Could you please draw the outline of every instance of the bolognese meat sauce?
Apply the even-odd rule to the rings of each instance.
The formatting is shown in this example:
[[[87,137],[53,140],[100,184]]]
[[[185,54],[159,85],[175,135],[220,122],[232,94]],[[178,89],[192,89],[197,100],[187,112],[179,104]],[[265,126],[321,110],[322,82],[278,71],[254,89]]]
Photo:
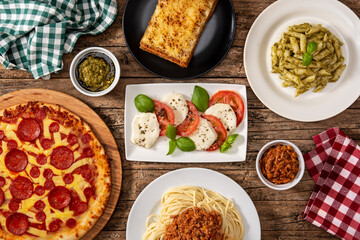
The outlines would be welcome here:
[[[197,240],[195,239],[204,240],[224,240],[224,235],[222,232],[222,217],[218,212],[214,211],[208,212],[204,209],[198,207],[194,207],[186,210],[180,214],[173,217],[172,223],[166,227],[165,240],[173,240],[190,239]]]

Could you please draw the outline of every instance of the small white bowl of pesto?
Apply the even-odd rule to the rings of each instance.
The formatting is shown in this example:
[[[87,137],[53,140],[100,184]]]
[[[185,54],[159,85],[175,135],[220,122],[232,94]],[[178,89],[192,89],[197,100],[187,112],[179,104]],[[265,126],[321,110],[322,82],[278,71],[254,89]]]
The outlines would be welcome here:
[[[114,89],[118,82],[120,78],[120,65],[117,59],[111,52],[106,49],[99,47],[91,47],[86,49],[85,49],[76,55],[71,64],[70,69],[70,76],[72,83],[77,90],[83,94],[89,96],[95,97],[102,96],[108,93]]]

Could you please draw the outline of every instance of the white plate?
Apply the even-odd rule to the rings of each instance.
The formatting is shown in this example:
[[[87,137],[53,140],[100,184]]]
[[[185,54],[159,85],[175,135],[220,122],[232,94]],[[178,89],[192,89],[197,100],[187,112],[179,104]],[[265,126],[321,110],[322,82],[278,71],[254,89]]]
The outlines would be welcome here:
[[[189,162],[193,163],[198,162],[234,162],[245,161],[246,157],[248,119],[247,114],[247,108],[246,87],[242,85],[230,84],[217,84],[195,83],[186,83],[182,84],[173,83],[169,84],[145,84],[127,85],[126,89],[125,102],[125,154],[127,160],[157,162]],[[234,133],[239,134],[238,138],[231,148],[225,153],[220,153],[220,151],[209,152],[205,151],[182,152],[178,148],[171,156],[166,156],[169,147],[168,144],[169,139],[165,136],[160,137],[155,145],[150,149],[146,149],[133,144],[131,141],[132,122],[135,116],[138,112],[134,104],[135,97],[139,94],[145,94],[151,98],[159,100],[160,99],[167,94],[174,92],[182,93],[187,100],[191,100],[191,98],[195,85],[201,86],[207,90],[210,96],[221,90],[231,90],[239,93],[243,100],[245,108],[243,122],[235,129]]]
[[[252,201],[245,191],[235,181],[224,175],[215,171],[201,168],[185,168],[170,172],[161,176],[148,185],[140,194],[133,205],[128,218],[126,230],[126,239],[132,240],[135,239],[141,239],[146,227],[146,218],[152,214],[160,214],[160,204],[161,196],[169,189],[176,186],[188,185],[202,187],[212,191],[217,192],[223,196],[232,200],[239,211],[242,217],[245,231],[244,240],[261,240],[261,228],[258,214]]]
[[[294,120],[307,122],[323,120],[334,116],[340,113],[349,107],[360,96],[360,86],[359,82],[360,70],[360,22],[358,17],[346,6],[339,1],[335,0],[279,0],[272,4],[259,15],[250,30],[246,40],[244,54],[244,64],[248,80],[253,91],[263,104],[276,113],[284,117]],[[271,46],[281,38],[281,34],[291,25],[303,23],[308,22],[312,24],[321,24],[328,29],[344,42],[342,49],[345,60],[347,66],[340,79],[335,83],[329,83],[323,91],[319,93],[314,93],[310,90],[296,98],[294,96],[295,92],[295,88],[282,88],[278,74],[271,74]]]

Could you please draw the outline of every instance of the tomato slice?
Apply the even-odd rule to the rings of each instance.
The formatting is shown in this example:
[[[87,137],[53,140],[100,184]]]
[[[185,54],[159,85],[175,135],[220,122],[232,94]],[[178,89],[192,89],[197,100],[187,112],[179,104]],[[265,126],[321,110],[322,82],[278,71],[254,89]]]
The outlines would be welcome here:
[[[214,151],[220,148],[226,139],[227,137],[227,132],[222,122],[216,117],[212,115],[202,115],[202,117],[210,122],[213,126],[213,127],[217,134],[217,140],[205,151]]]
[[[183,137],[189,136],[190,135],[197,129],[200,122],[200,118],[197,110],[195,105],[192,103],[193,102],[187,101],[188,109],[188,113],[185,119],[182,123],[177,126],[177,134]]]
[[[224,90],[225,91],[220,91],[213,95],[209,103],[209,107],[217,103],[222,103],[229,104],[233,109],[236,115],[237,121],[237,126],[241,123],[244,115],[244,104],[242,99],[240,95],[234,91]]]
[[[166,135],[166,129],[169,123],[173,125],[175,120],[175,116],[173,110],[167,105],[159,101],[155,100],[154,99],[155,113],[160,126],[160,130],[161,130],[159,135],[162,136]]]

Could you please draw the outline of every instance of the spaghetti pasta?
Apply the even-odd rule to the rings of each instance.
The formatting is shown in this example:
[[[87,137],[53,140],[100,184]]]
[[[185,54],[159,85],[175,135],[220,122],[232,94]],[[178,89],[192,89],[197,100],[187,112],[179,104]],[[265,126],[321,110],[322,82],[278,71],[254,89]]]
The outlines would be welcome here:
[[[161,199],[161,208],[160,215],[153,215],[149,216],[146,222],[146,230],[143,236],[142,240],[165,240],[166,227],[171,224],[173,218],[188,209],[196,207],[204,209],[209,212],[216,211],[222,218],[222,230],[226,240],[242,240],[244,236],[244,228],[240,214],[231,200],[225,198],[218,193],[207,190],[199,187],[189,186],[178,186],[171,189],[164,194]]]

